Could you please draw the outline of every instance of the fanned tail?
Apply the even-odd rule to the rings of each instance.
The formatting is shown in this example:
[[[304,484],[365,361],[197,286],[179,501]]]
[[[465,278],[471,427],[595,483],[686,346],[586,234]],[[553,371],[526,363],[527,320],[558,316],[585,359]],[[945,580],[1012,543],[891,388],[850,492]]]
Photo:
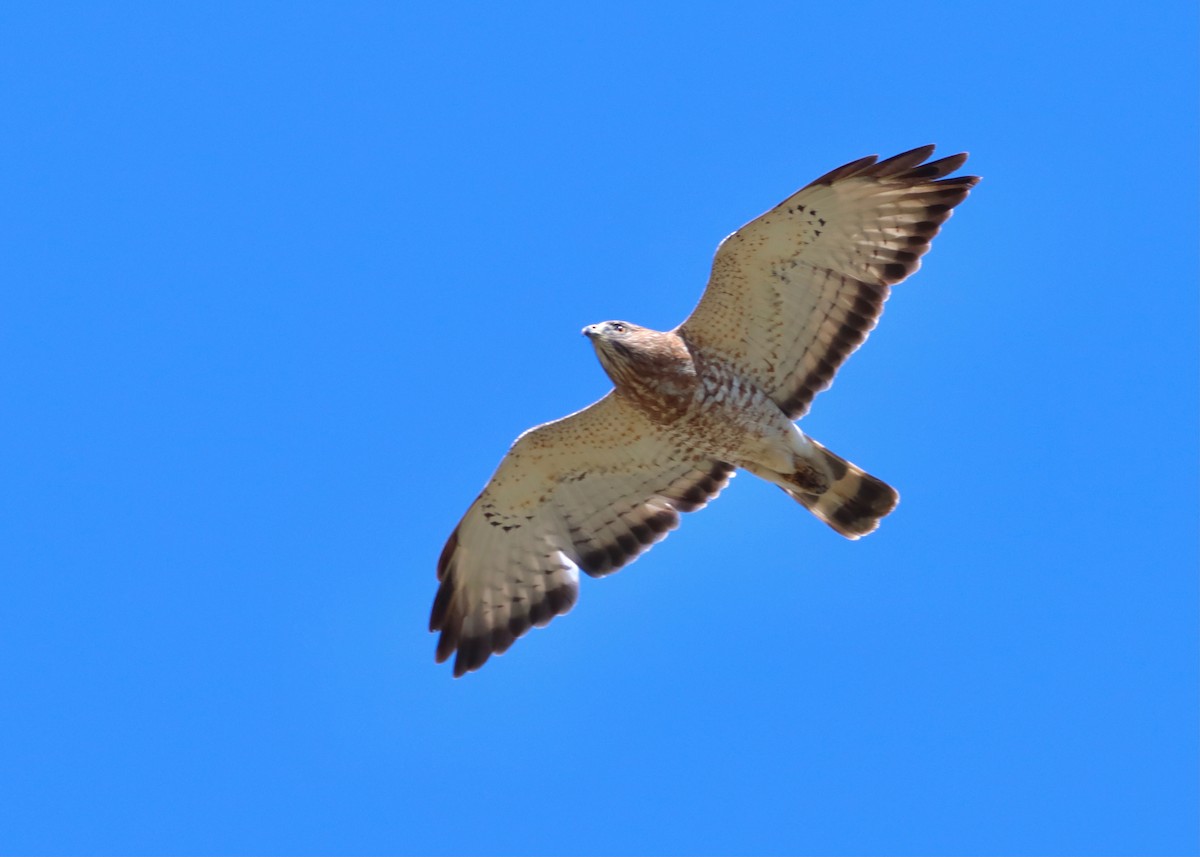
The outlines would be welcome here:
[[[846,538],[855,539],[873,532],[879,525],[881,519],[894,510],[899,501],[899,494],[886,483],[870,475],[855,465],[838,456],[810,438],[830,478],[828,487],[823,493],[815,494],[789,487],[783,489],[821,520]]]

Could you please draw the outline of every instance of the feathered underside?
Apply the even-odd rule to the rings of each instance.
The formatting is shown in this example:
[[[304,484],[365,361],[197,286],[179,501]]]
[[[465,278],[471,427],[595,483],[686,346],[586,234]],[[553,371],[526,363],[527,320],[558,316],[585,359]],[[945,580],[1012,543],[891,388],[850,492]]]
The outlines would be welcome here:
[[[680,514],[701,508],[726,485],[734,469],[729,465],[682,451],[621,398],[612,393],[584,410],[526,433],[516,442],[481,495],[474,502],[445,545],[438,566],[439,587],[430,617],[430,630],[441,631],[435,655],[439,663],[456,653],[454,676],[479,668],[493,653],[501,653],[532,626],[542,626],[571,609],[578,597],[578,570],[600,577],[622,567],[678,527]]]
[[[873,156],[855,161],[824,175],[726,238],[718,249],[706,291],[693,313],[677,330],[696,351],[726,360],[764,389],[793,420],[806,413],[816,393],[829,387],[837,370],[874,328],[892,287],[913,274],[941,226],[979,180],[976,176],[945,177],[965,163],[966,153],[924,163],[935,147],[925,146],[880,162]]]

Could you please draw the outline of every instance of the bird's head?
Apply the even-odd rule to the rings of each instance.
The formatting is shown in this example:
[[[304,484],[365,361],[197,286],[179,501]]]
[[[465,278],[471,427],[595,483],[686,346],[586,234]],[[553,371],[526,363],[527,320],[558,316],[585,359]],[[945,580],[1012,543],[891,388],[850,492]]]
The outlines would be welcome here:
[[[582,334],[590,339],[595,347],[600,348],[602,343],[619,341],[628,338],[631,334],[645,329],[637,325],[627,322],[613,320],[589,325],[583,328]]]
[[[685,364],[682,371],[689,371],[691,364],[690,355],[677,335],[654,330],[628,322],[613,320],[586,326],[581,332],[590,340],[605,371],[618,387],[639,383],[639,379],[658,376],[667,371],[680,371],[680,365]]]
[[[602,365],[614,382],[620,384],[622,378],[626,377],[632,369],[631,364],[637,361],[638,353],[647,330],[637,325],[627,322],[614,320],[589,325],[583,328],[582,334],[590,340]]]

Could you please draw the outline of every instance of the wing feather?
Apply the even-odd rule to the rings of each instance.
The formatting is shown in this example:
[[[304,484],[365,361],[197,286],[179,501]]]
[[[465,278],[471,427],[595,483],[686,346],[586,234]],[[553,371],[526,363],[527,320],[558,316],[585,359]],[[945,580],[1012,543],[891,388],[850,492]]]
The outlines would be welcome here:
[[[707,289],[692,315],[676,330],[694,349],[731,363],[758,383],[793,420],[806,413],[816,393],[829,387],[837,370],[875,327],[891,288],[915,272],[941,226],[979,180],[976,176],[945,178],[966,162],[965,152],[926,163],[935,147],[924,146],[880,162],[872,155],[827,173],[725,239],[718,249]]]
[[[482,666],[493,653],[501,653],[532,626],[540,626],[571,609],[578,597],[579,570],[598,577],[623,567],[678,526],[680,513],[698,509],[718,494],[733,473],[729,464],[688,455],[616,393],[611,393],[584,410],[521,435],[505,457],[494,475],[448,539],[438,564],[439,588],[431,609],[430,629],[440,634],[435,654],[439,663],[457,652],[453,673],[458,676]]]

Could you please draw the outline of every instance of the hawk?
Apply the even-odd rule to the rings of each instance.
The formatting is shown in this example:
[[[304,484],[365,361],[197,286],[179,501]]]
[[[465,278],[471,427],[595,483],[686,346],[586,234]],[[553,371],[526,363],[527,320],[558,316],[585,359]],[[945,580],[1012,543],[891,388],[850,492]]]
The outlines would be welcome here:
[[[455,653],[454,676],[477,669],[528,630],[570,610],[577,600],[580,570],[593,577],[617,571],[678,526],[681,514],[702,508],[724,488],[738,467],[775,484],[839,534],[854,540],[873,531],[898,502],[897,491],[802,433],[795,424],[876,324],[891,287],[915,273],[935,234],[979,179],[974,176],[946,177],[965,163],[966,153],[927,162],[934,149],[931,144],[879,162],[873,155],[832,170],[726,238],[717,248],[707,288],[690,317],[666,333],[623,321],[608,321],[583,328],[615,389],[582,411],[528,430],[518,438],[450,536],[439,559],[429,630],[440,633],[435,656],[439,664]]]

